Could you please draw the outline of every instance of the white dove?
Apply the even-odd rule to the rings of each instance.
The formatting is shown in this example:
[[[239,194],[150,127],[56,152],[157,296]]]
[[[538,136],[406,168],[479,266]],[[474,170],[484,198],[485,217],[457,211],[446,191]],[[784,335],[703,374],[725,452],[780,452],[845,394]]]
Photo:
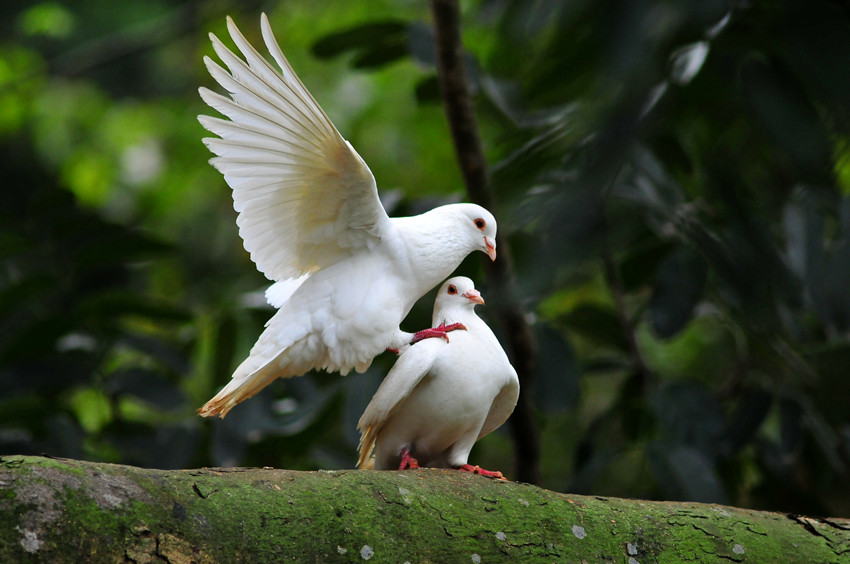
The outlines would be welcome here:
[[[485,302],[468,277],[454,277],[442,284],[435,302],[432,324],[462,323],[467,330],[452,333],[450,343],[440,339],[426,339],[404,351],[381,384],[358,423],[361,433],[358,467],[382,470],[427,467],[448,467],[499,478],[502,473],[489,471],[467,464],[468,456],[475,442],[503,424],[514,410],[519,394],[519,379],[493,332],[474,312],[474,306]]]
[[[200,115],[201,125],[219,137],[203,140],[216,157],[209,162],[222,173],[232,191],[240,235],[258,269],[276,283],[266,293],[270,303],[279,308],[228,384],[199,410],[200,416],[225,416],[232,407],[257,393],[276,378],[296,376],[315,368],[346,374],[353,368],[362,373],[379,353],[428,336],[444,336],[450,326],[412,334],[401,331],[399,325],[414,303],[453,271],[470,252],[480,249],[495,261],[496,220],[485,208],[471,204],[448,204],[416,216],[390,219],[380,203],[375,180],[365,162],[342,136],[293,71],[273,36],[266,14],[261,15],[262,34],[268,50],[283,72],[279,72],[247,42],[229,16],[227,27],[244,60],[228,50],[216,36],[209,34],[214,48],[229,72],[205,56],[204,60],[211,75],[230,94],[229,98],[201,87],[199,92],[205,102],[230,120]]]

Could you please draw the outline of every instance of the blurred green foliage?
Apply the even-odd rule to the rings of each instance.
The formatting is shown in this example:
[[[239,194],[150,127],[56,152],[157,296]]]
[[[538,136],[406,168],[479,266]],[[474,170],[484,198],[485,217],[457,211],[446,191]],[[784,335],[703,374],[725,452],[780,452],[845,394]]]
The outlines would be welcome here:
[[[556,490],[657,499],[688,499],[797,512],[850,516],[850,338],[850,7],[836,0],[560,1],[480,0],[464,4],[465,44],[486,150],[493,166],[500,225],[512,244],[521,295],[534,323],[539,353],[534,385],[522,391],[534,398],[543,444],[542,485]],[[0,9],[0,423],[0,453],[40,453],[168,468],[230,463],[308,469],[351,467],[355,461],[356,421],[393,359],[383,354],[364,376],[313,375],[275,384],[221,421],[202,421],[193,411],[225,383],[271,314],[261,296],[266,284],[240,245],[227,186],[210,166],[195,114],[207,113],[194,90],[212,84],[201,63],[209,30],[225,38],[224,15],[230,13],[253,43],[260,44],[258,16],[265,9],[292,64],[340,129],[371,166],[391,214],[413,213],[464,196],[436,86],[430,16],[424,5],[383,1],[237,3],[134,2],[121,3],[5,2]],[[483,440],[472,454],[476,464],[505,469],[512,465],[509,436],[502,431]],[[404,323],[409,331],[427,326],[432,302],[429,295]],[[488,295],[478,256],[461,266]]]

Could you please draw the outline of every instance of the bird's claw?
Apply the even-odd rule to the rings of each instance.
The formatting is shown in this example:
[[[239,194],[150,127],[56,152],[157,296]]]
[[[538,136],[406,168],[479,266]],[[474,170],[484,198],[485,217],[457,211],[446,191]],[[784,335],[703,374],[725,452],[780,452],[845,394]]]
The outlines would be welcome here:
[[[414,469],[420,468],[418,461],[410,455],[410,452],[408,448],[404,448],[402,451],[402,458],[399,466],[399,470]]]
[[[412,345],[422,340],[429,338],[443,338],[448,343],[449,341],[448,332],[456,330],[466,330],[466,327],[461,323],[455,323],[447,325],[441,323],[439,326],[422,330],[415,333],[410,344]]]
[[[461,471],[463,471],[505,481],[507,480],[500,471],[491,471],[481,468],[478,466],[473,466],[469,464],[465,464],[457,468]]]
[[[449,339],[445,331],[442,331],[436,328],[429,328],[416,332],[413,337],[410,343],[412,345],[422,340],[429,338],[442,338],[449,342]]]

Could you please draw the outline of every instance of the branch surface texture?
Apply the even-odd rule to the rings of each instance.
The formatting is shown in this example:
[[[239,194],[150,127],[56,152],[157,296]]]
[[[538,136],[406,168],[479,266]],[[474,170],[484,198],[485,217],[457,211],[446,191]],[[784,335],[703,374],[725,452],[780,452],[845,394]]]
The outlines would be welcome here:
[[[246,468],[179,470],[154,470],[118,465],[38,457],[0,456],[0,562],[157,562],[184,563],[365,562],[611,562],[761,562],[804,563],[846,562],[850,554],[850,520],[820,519],[694,503],[654,502],[558,494],[532,485],[498,481],[452,470],[362,471],[355,470],[307,472]]]

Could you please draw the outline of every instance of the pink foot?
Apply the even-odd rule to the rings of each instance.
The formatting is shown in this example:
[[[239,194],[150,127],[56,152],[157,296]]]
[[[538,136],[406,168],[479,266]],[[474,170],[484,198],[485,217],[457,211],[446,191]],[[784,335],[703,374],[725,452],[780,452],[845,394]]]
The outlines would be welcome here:
[[[418,461],[410,455],[409,449],[405,447],[401,452],[402,456],[401,462],[399,466],[399,470],[412,469],[416,469],[420,468]]]
[[[478,466],[473,466],[469,464],[465,464],[458,468],[458,470],[468,472],[475,474],[478,474],[483,476],[502,480],[507,481],[507,479],[503,476],[501,472],[497,471],[491,471],[481,468]]]
[[[447,333],[456,330],[466,330],[466,327],[461,323],[456,323],[449,325],[441,324],[435,328],[431,328],[416,332],[413,337],[410,344],[414,344],[424,339],[437,337],[442,338],[449,342],[449,339]]]

